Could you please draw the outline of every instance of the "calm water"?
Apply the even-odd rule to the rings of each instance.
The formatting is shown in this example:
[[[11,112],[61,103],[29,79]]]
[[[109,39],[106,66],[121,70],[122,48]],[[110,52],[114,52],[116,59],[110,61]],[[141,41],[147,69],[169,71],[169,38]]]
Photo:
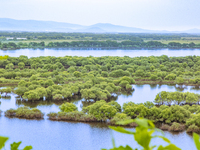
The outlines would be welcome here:
[[[9,119],[3,116],[0,119],[0,131],[1,135],[5,135],[11,138],[7,145],[6,145],[8,150],[9,146],[9,142],[17,141],[22,139],[23,143],[22,146],[32,144],[35,150],[53,150],[57,149],[68,150],[97,150],[101,148],[111,148],[112,146],[111,137],[112,139],[111,131],[106,124],[100,123],[87,123],[65,122],[49,121],[46,116],[44,120],[30,120],[14,118],[13,119]],[[172,86],[166,85],[132,85],[135,90],[131,95],[119,95],[116,101],[122,105],[123,103],[127,102],[132,101],[136,103],[142,103],[148,101],[153,101],[157,93],[164,90],[167,91],[176,91],[200,93],[199,87],[187,86],[182,86],[180,87],[176,85]],[[36,107],[46,114],[53,111],[58,112],[60,103],[52,101],[41,101],[33,103],[21,103],[16,101],[15,94],[11,94],[10,98],[0,100],[1,102],[0,109],[4,111],[10,108],[17,108],[24,105],[32,107]],[[175,144],[184,150],[195,149],[195,147],[191,136],[184,132],[176,134],[173,134],[169,132],[165,132],[165,136],[171,140],[171,142]],[[124,145],[128,144],[132,146],[136,144],[130,135],[124,135],[116,132],[112,132],[116,140],[116,145]],[[80,111],[83,106],[88,104],[84,99],[77,99],[72,101],[72,102],[78,106]],[[153,140],[153,144],[166,144],[158,139]]]
[[[8,55],[13,57],[17,57],[21,55],[25,55],[29,57],[49,56],[57,56],[55,57],[62,56],[67,56],[65,55],[72,56],[85,56],[83,57],[90,56],[90,55],[95,57],[106,56],[127,56],[131,57],[144,56],[159,56],[163,55],[174,56],[182,56],[195,55],[200,56],[200,50],[198,49],[193,49],[173,50],[166,49],[158,50],[94,50],[90,49],[84,50],[79,50],[63,49],[65,48],[59,49],[49,49],[45,48],[45,49],[29,49],[9,50],[0,50],[0,55]]]
[[[131,135],[124,135],[116,132],[112,132],[107,126],[106,124],[98,123],[87,123],[65,122],[49,121],[46,116],[44,120],[28,120],[15,118],[11,119],[1,116],[0,119],[0,134],[11,138],[6,145],[6,149],[9,149],[9,144],[14,141],[22,140],[23,142],[21,148],[27,145],[32,145],[35,150],[99,150],[102,148],[112,148],[111,138],[113,133],[117,146],[128,144],[132,146],[136,145]],[[25,55],[29,57],[48,56],[67,56],[65,55],[74,56],[93,56],[97,57],[104,56],[127,56],[131,57],[144,56],[159,56],[163,55],[174,56],[182,56],[195,55],[200,56],[200,50],[195,49],[193,50],[169,50],[167,49],[159,50],[87,50],[52,49],[43,49],[45,50],[37,49],[36,50],[30,49],[21,49],[19,50],[8,50],[6,51],[0,50],[0,55],[7,55],[17,57],[21,55]],[[136,103],[142,103],[148,101],[153,101],[157,93],[164,90],[167,91],[181,91],[185,92],[188,91],[196,93],[200,93],[199,87],[193,87],[191,86],[183,87],[164,85],[132,85],[135,90],[131,95],[119,95],[115,97],[116,101],[122,105],[126,102],[132,101]],[[17,108],[21,106],[29,106],[33,108],[36,107],[46,114],[50,112],[58,112],[61,102],[47,101],[42,101],[31,103],[16,101],[15,94],[11,94],[11,97],[7,99],[1,98],[0,110],[6,111],[8,109],[13,108]],[[171,140],[171,142],[184,150],[191,150],[195,149],[192,137],[185,132],[174,134],[165,131],[165,136]],[[83,99],[78,99],[78,98],[72,101],[77,106],[80,111],[83,106],[87,106],[89,104]],[[156,139],[151,143],[156,144],[165,144],[162,140]]]

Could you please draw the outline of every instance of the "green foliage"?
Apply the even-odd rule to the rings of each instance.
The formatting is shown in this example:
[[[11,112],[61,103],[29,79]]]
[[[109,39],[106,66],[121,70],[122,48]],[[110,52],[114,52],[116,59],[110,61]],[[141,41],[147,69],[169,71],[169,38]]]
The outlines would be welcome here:
[[[64,97],[60,94],[55,94],[53,97],[54,100],[62,100],[63,98]]]
[[[19,108],[15,110],[16,109],[10,109],[5,112],[5,116],[8,117],[15,117],[19,118],[34,119],[42,119],[44,115],[39,109],[35,108],[31,109],[28,107],[19,107]]]
[[[121,113],[117,113],[110,121],[111,124],[116,125],[117,122],[122,121],[129,120],[132,118],[126,115],[128,114]]]
[[[178,84],[183,84],[184,83],[184,79],[181,77],[177,77],[175,82]]]
[[[105,121],[106,119],[110,119],[114,117],[118,111],[119,113],[121,109],[120,110],[120,105],[114,102],[106,103],[106,101],[102,100],[100,100],[93,104],[84,108],[83,107],[83,112],[87,113],[94,116],[99,120]]]
[[[200,128],[194,124],[190,125],[187,129],[188,134],[189,133],[194,133],[192,132],[199,133],[200,132]]]
[[[199,100],[199,95],[194,93],[186,92],[187,93],[179,92],[169,92],[163,91],[157,94],[154,102],[160,105],[161,104],[166,104],[171,105],[172,103],[172,102],[179,105],[179,104],[183,103],[182,104],[188,103],[186,104],[194,104],[198,102]]]
[[[200,127],[200,113],[196,114],[192,114],[190,118],[188,120],[187,118],[186,125],[188,126],[193,125],[193,124],[199,127]]]
[[[196,146],[197,150],[200,150],[200,139],[198,134],[194,133],[193,134],[193,139]]]
[[[181,149],[177,147],[173,144],[166,138],[162,136],[153,135],[154,132],[157,131],[157,130],[152,122],[146,119],[136,119],[132,120],[119,122],[119,124],[125,124],[133,122],[137,123],[138,125],[136,128],[135,132],[130,131],[125,129],[121,127],[111,127],[110,125],[110,128],[116,131],[121,133],[133,135],[136,142],[145,150],[153,150],[156,146],[158,150],[164,150],[168,149],[173,150],[179,150]],[[160,138],[164,140],[164,141],[168,143],[168,145],[164,147],[161,145],[157,145],[159,146],[153,145],[153,147],[150,143],[153,138]],[[115,149],[129,150],[134,149],[129,146],[127,146],[125,147],[121,146],[118,148],[115,147],[115,144],[113,144],[114,148],[112,149]],[[110,150],[112,150],[111,148]]]
[[[148,108],[151,108],[155,106],[153,102],[148,101],[144,103],[144,106]]]
[[[0,149],[2,149],[5,145],[6,142],[9,138],[8,137],[4,137],[0,136]]]
[[[14,142],[11,144],[10,145],[10,150],[19,150],[19,147],[22,142],[20,141],[21,142],[16,142],[18,143]],[[4,137],[0,136],[0,149],[4,148],[5,144],[9,138],[8,137]],[[31,150],[32,148],[32,146],[27,146],[22,149],[24,150]]]
[[[19,61],[18,66],[20,69],[24,69],[25,65],[23,62],[20,62]]]
[[[77,110],[77,108],[75,104],[66,102],[67,103],[64,103],[60,106],[59,107],[62,112],[72,112]]]
[[[163,110],[160,115],[162,116],[161,122],[162,121],[166,123],[176,122],[185,123],[186,121],[190,116],[190,112],[187,110],[178,105],[174,105],[176,106],[172,106]]]

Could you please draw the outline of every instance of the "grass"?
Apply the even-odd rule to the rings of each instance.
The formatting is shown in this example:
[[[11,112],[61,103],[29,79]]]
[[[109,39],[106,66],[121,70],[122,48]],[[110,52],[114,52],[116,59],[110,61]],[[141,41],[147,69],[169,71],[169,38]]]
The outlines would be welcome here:
[[[200,39],[183,39],[179,40],[144,40],[145,42],[152,41],[157,41],[162,43],[167,44],[171,42],[177,42],[182,44],[185,43],[191,43],[192,42],[196,44],[200,44]]]
[[[2,41],[2,43],[12,42],[17,43],[21,42],[25,43],[34,42],[39,42],[37,43],[44,41],[46,45],[47,44],[50,42],[65,42],[80,41],[88,41],[86,40],[92,41],[96,41],[91,39],[92,38],[88,38],[86,39],[70,39],[52,40],[47,39],[43,40],[35,39],[36,40],[31,39],[33,40],[15,40],[17,41],[11,40],[10,41],[8,40]],[[200,37],[185,37],[179,40],[144,40],[144,42],[152,41],[156,41],[161,42],[165,44],[168,44],[170,42],[178,42],[182,44],[185,43],[190,43],[192,42],[196,44],[200,44]],[[123,40],[115,40],[118,42],[125,41]],[[99,41],[106,41],[107,39],[103,40],[96,40]]]

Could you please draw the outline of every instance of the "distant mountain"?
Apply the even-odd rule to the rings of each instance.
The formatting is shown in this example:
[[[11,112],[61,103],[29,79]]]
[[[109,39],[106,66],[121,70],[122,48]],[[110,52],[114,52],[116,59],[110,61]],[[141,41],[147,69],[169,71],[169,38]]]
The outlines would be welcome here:
[[[0,18],[0,31],[25,31],[44,32],[79,32],[98,33],[200,33],[200,29],[193,29],[182,31],[173,31],[161,30],[163,31],[155,30],[149,30],[138,28],[115,25],[107,23],[100,23],[89,26],[86,26],[75,24],[61,22],[47,21],[27,20],[18,20],[6,18]]]
[[[116,25],[111,24],[107,23],[100,23],[96,24],[90,26],[92,27],[97,27],[102,29],[108,32],[152,32],[151,30],[147,30],[139,28],[128,27]]]
[[[200,33],[200,29],[194,28],[192,29],[183,31],[183,32],[188,33]]]
[[[75,30],[83,27],[83,26],[75,24],[65,23],[60,22],[46,21],[27,20],[17,20],[4,18],[0,18],[0,30],[24,31],[49,31],[66,32],[73,32],[73,30]]]
[[[100,23],[89,26],[84,26],[76,24],[65,23],[61,22],[47,21],[27,20],[18,20],[6,18],[0,18],[0,30],[12,31],[34,31],[39,32],[43,31],[52,32],[83,32],[102,33],[107,33],[116,32],[114,33],[123,32],[139,33],[152,32],[156,32],[158,31],[154,31],[137,28],[129,27],[122,26],[105,23]]]

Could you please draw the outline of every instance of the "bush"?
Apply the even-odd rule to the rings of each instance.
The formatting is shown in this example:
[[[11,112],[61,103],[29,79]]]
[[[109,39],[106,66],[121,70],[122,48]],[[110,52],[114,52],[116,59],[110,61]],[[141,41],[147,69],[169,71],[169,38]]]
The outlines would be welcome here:
[[[57,94],[53,96],[53,99],[56,100],[62,100],[63,98],[64,97],[60,94]]]
[[[172,126],[169,128],[169,131],[173,131],[177,132],[185,130],[185,125],[177,123],[178,122],[173,122]]]
[[[71,112],[79,110],[78,109],[75,104],[66,102],[67,103],[63,103],[60,107],[59,105],[59,109],[62,111],[60,112]]]
[[[118,113],[110,120],[110,124],[115,125],[116,125],[116,122],[123,121],[131,119],[131,117],[127,116],[127,114],[122,113]]]
[[[152,75],[151,74],[150,79],[154,81],[157,80],[158,76],[156,75]]]
[[[200,128],[194,124],[193,124],[189,126],[186,132],[188,133],[197,132],[195,133],[200,133]]]
[[[74,121],[89,122],[94,122],[98,120],[92,115],[89,115],[82,112],[76,111],[72,111],[74,112],[67,112],[69,113],[64,112],[52,113],[47,114],[47,116],[48,116],[50,120],[56,120],[61,121],[59,120],[66,121]]]
[[[188,126],[193,125],[193,124],[199,127],[200,127],[200,113],[198,114],[192,114],[190,118],[188,120],[187,118],[186,125]]]
[[[172,74],[174,73],[167,75],[165,78],[165,80],[175,80],[176,78],[176,74]]]
[[[5,112],[5,116],[12,117],[16,115],[16,110],[11,108],[12,109],[10,109]]]
[[[186,121],[190,116],[190,112],[187,110],[178,105],[174,105],[176,106],[172,106],[163,110],[162,111],[160,115],[161,115],[161,117],[160,121],[162,121],[166,123],[177,122],[181,123],[185,123]]]
[[[161,130],[168,131],[170,127],[168,124],[162,124],[162,126],[160,128]]]
[[[103,100],[101,100],[89,106],[83,108],[83,112],[84,112],[91,115],[96,116],[94,117],[98,119],[97,120],[101,121],[105,121],[105,120],[113,118],[118,111],[119,113],[120,107],[119,103],[117,106],[116,102],[105,103],[107,102]]]
[[[50,120],[57,120],[57,113],[51,112],[48,114],[46,115],[48,116]]]
[[[20,107],[16,110],[14,109],[10,109],[5,112],[5,116],[10,117],[26,118],[27,119],[42,119],[44,115],[39,109],[35,108],[31,109],[28,107]]]

